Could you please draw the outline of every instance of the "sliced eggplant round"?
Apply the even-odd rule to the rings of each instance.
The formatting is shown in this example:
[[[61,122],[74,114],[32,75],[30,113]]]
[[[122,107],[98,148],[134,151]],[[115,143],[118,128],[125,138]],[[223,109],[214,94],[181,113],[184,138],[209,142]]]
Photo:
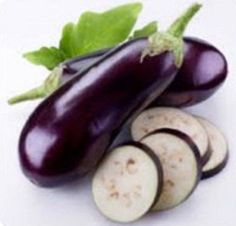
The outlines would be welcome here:
[[[222,133],[217,127],[207,120],[201,117],[197,117],[197,118],[204,127],[206,130],[208,135],[209,141],[209,149],[211,149],[212,154],[210,159],[209,160],[205,165],[202,170],[202,179],[210,178],[210,177],[214,176],[223,170],[226,165],[228,161],[229,154],[228,149],[228,145],[226,139]]]
[[[194,143],[189,136],[179,131],[172,129],[162,129],[153,132],[153,133],[145,137],[140,141],[152,149],[160,159],[163,169],[164,183],[162,192],[159,198],[153,206],[153,210],[157,211],[170,209],[178,205],[187,199],[196,187],[201,178],[201,160],[199,152],[197,147]]]
[[[146,110],[139,115],[133,122],[131,128],[131,132],[133,139],[137,141],[141,139],[148,134],[158,129],[167,128],[179,130],[188,135],[196,144],[200,152],[202,165],[203,165],[209,160],[211,153],[208,147],[208,138],[207,134],[205,130],[198,120],[191,115],[183,111],[176,108],[161,107],[159,108],[151,108]]]
[[[145,145],[133,142],[114,148],[100,165],[94,176],[92,184],[92,191],[94,198],[96,204],[101,213],[111,220],[119,222],[130,222],[136,220],[141,217],[150,210],[153,205],[158,199],[161,193],[163,182],[163,175],[162,168],[157,156]]]

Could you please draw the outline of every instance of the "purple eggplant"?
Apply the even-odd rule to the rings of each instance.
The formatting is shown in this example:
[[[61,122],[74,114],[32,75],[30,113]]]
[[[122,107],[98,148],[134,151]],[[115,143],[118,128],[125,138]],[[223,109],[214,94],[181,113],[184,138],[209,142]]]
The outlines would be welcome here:
[[[40,104],[29,118],[24,127],[20,137],[19,146],[19,153],[21,166],[25,174],[33,183],[45,187],[51,187],[63,184],[68,181],[78,178],[84,175],[93,169],[99,162],[121,128],[165,90],[173,80],[182,62],[183,54],[183,47],[182,34],[187,24],[193,16],[199,10],[200,5],[194,4],[183,16],[174,23],[166,33],[157,33],[149,39],[139,39],[127,42],[109,52],[94,64],[90,67],[84,70],[62,86]]]
[[[194,105],[207,99],[213,95],[222,85],[226,79],[228,73],[227,62],[223,54],[216,48],[212,45],[198,38],[186,37],[184,40],[184,62],[175,79],[162,95],[155,100],[151,105],[154,106],[163,106],[184,107]],[[60,78],[61,84],[63,84],[72,78],[78,73],[89,67],[107,53],[110,49],[106,49],[82,57],[78,57],[63,63],[60,66]],[[38,98],[37,92],[33,91],[19,96],[12,101],[18,102],[30,99]],[[42,97],[47,96],[48,93],[44,93]],[[50,90],[51,93],[53,90]]]
[[[217,49],[212,45],[202,40],[195,38],[185,38],[184,62],[177,75],[175,79],[171,85],[166,89],[162,95],[155,100],[152,104],[153,106],[162,105],[166,106],[183,107],[194,105],[207,99],[215,93],[219,89],[226,79],[228,71],[227,66],[227,62],[223,54]]]
[[[216,48],[212,45],[198,38],[186,37],[184,40],[184,62],[175,79],[162,95],[155,100],[152,104],[152,106],[167,106],[182,107],[194,105],[207,99],[210,97],[219,89],[226,79],[228,71],[227,70],[227,62],[223,54]],[[63,83],[71,79],[76,72],[84,69],[100,58],[109,50],[103,50],[83,57],[79,57],[62,64],[63,70],[61,77]]]

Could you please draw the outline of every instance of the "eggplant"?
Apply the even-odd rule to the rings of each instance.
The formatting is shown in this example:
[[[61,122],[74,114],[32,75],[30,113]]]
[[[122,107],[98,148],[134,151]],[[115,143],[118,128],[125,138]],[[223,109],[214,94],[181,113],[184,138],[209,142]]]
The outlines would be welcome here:
[[[227,78],[228,70],[227,62],[224,56],[217,48],[203,40],[193,37],[184,37],[184,61],[175,79],[162,95],[155,100],[150,106],[162,106],[185,107],[197,104],[206,100],[214,94],[221,86]],[[102,50],[83,57],[78,57],[62,64],[63,71],[61,75],[62,84],[73,77],[76,71],[80,71],[102,57],[108,50]]]
[[[172,54],[166,53],[153,57],[147,58],[140,64],[140,57],[143,49],[147,44],[147,40],[140,39],[135,41],[129,42],[114,50],[87,71],[85,76],[77,76],[64,85],[39,105],[27,122],[21,134],[19,147],[21,164],[25,174],[34,182],[42,186],[51,186],[56,185],[68,180],[87,173],[90,169],[94,168],[102,157],[119,130],[129,117],[142,109],[166,88],[174,78],[177,72],[177,68],[174,64]]]
[[[227,62],[223,54],[216,48],[212,45],[202,40],[195,38],[185,38],[184,41],[185,44],[184,49],[184,60],[183,64],[178,73],[175,79],[171,85],[166,89],[162,95],[155,100],[152,104],[152,106],[163,106],[184,107],[191,106],[199,103],[206,100],[214,94],[221,86],[227,78],[228,71],[227,66]]]
[[[153,102],[150,106],[161,106],[184,107],[195,105],[208,99],[219,89],[227,78],[228,70],[227,62],[223,54],[217,48],[203,40],[193,37],[184,37],[184,61],[175,79],[162,95],[155,100]],[[78,57],[63,63],[59,66],[59,75],[60,83],[63,84],[75,76],[77,73],[82,71],[89,67],[107,53],[111,49],[105,49],[94,53],[92,53],[82,57]],[[48,92],[44,92],[38,97],[38,88],[17,97],[11,99],[9,103],[17,103],[23,101],[44,97],[48,95]],[[53,86],[49,91],[49,93],[53,92],[57,87]]]
[[[162,106],[185,107],[197,104],[206,100],[214,94],[221,86],[227,78],[228,70],[227,62],[223,54],[214,46],[201,39],[192,37],[184,37],[184,62],[175,79],[162,95],[155,100],[150,106]],[[75,58],[62,64],[63,71],[61,75],[61,79],[62,83],[66,82],[74,76],[77,71],[81,71],[103,56],[108,50],[101,50],[101,51],[82,57]]]
[[[166,33],[156,33],[149,40],[145,39],[139,39],[127,42],[108,53],[89,68],[78,74],[72,79],[62,86],[40,104],[28,119],[22,131],[19,142],[19,151],[20,163],[24,173],[32,182],[40,186],[47,187],[51,187],[58,186],[84,175],[92,170],[100,161],[108,148],[121,128],[165,90],[173,80],[182,62],[183,50],[182,34],[191,18],[200,8],[200,4],[195,4],[188,9],[186,13],[171,26]]]

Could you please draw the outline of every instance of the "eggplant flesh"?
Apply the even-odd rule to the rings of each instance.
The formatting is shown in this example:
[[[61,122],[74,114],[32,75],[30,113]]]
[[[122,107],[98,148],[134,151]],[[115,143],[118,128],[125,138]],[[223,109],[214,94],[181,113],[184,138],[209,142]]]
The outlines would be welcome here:
[[[204,128],[195,117],[177,108],[163,107],[156,107],[154,108],[150,108],[142,112],[133,122],[131,126],[131,134],[134,140],[138,141],[147,135],[158,129],[168,128],[171,129],[175,129],[183,132],[189,136],[196,144],[199,150],[201,157],[201,162],[203,166],[210,159],[211,154],[211,150],[207,147],[209,146],[208,137],[206,132]]]
[[[206,179],[214,176],[221,172],[227,164],[229,157],[228,145],[225,137],[221,131],[211,122],[206,119],[196,116],[199,121],[204,127],[205,128],[208,135],[209,141],[209,149],[211,149],[212,154],[210,159],[209,160],[205,165],[202,170],[202,179]]]
[[[194,105],[207,99],[213,95],[221,86],[224,82],[227,76],[227,63],[224,56],[217,48],[203,40],[191,37],[184,37],[184,61],[175,79],[162,95],[155,100],[151,105],[154,106],[165,106],[182,107]],[[63,72],[61,77],[62,83],[66,82],[72,78],[77,72],[80,72],[91,65],[98,60],[110,50],[106,49],[85,56],[76,58],[66,62],[61,65],[63,68]]]
[[[19,144],[19,153],[21,166],[25,175],[35,184],[45,187],[52,187],[60,185],[84,175],[90,171],[99,163],[112,141],[119,131],[121,127],[153,101],[159,95],[166,89],[173,80],[178,70],[174,63],[174,57],[172,53],[168,52],[152,57],[145,57],[141,63],[140,58],[144,49],[147,44],[147,39],[137,39],[126,43],[111,51],[99,60],[90,68],[84,70],[58,89],[38,106],[26,123],[21,134]]]
[[[158,199],[162,191],[163,177],[162,167],[159,159],[152,150],[143,144],[134,142],[130,142],[114,148],[99,166],[93,178],[92,187],[92,191],[95,203],[102,214],[108,218],[114,221],[126,223],[131,222],[140,218],[150,210],[152,206]]]
[[[143,138],[141,142],[145,144],[152,149],[159,158],[163,168],[163,176],[164,180],[162,192],[158,201],[154,204],[153,209],[155,211],[165,210],[170,209],[178,205],[184,201],[190,196],[197,186],[200,180],[201,176],[201,162],[198,148],[189,136],[177,130],[169,129],[163,129],[161,130],[157,130]]]

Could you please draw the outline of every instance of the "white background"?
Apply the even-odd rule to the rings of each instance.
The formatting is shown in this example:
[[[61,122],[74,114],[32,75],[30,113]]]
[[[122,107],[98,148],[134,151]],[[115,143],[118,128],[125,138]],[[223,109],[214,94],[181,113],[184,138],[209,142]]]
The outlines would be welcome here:
[[[90,182],[90,177],[86,178],[77,183],[57,189],[49,190],[38,188],[33,185],[23,176],[19,167],[17,151],[17,143],[20,132],[27,118],[38,103],[27,103],[11,107],[6,104],[6,100],[11,96],[39,84],[48,73],[45,69],[32,65],[24,60],[21,56],[23,52],[36,49],[44,45],[57,45],[62,26],[68,21],[76,21],[81,12],[88,10],[104,10],[120,3],[126,3],[126,0],[19,0],[6,0],[0,6],[0,220],[7,226],[108,226],[119,225],[109,221],[99,214],[92,200]],[[160,213],[150,214],[132,225],[157,226],[236,226],[236,137],[236,54],[236,1],[230,0],[205,0],[203,9],[193,21],[187,30],[186,34],[203,38],[213,43],[222,50],[228,59],[229,67],[229,76],[227,81],[220,91],[209,100],[188,110],[209,118],[219,126],[228,138],[230,151],[230,161],[226,169],[217,177],[202,182],[192,196],[180,206],[172,210]],[[145,7],[138,24],[140,26],[152,20],[158,20],[164,29],[180,12],[192,2],[191,0],[142,0]]]

